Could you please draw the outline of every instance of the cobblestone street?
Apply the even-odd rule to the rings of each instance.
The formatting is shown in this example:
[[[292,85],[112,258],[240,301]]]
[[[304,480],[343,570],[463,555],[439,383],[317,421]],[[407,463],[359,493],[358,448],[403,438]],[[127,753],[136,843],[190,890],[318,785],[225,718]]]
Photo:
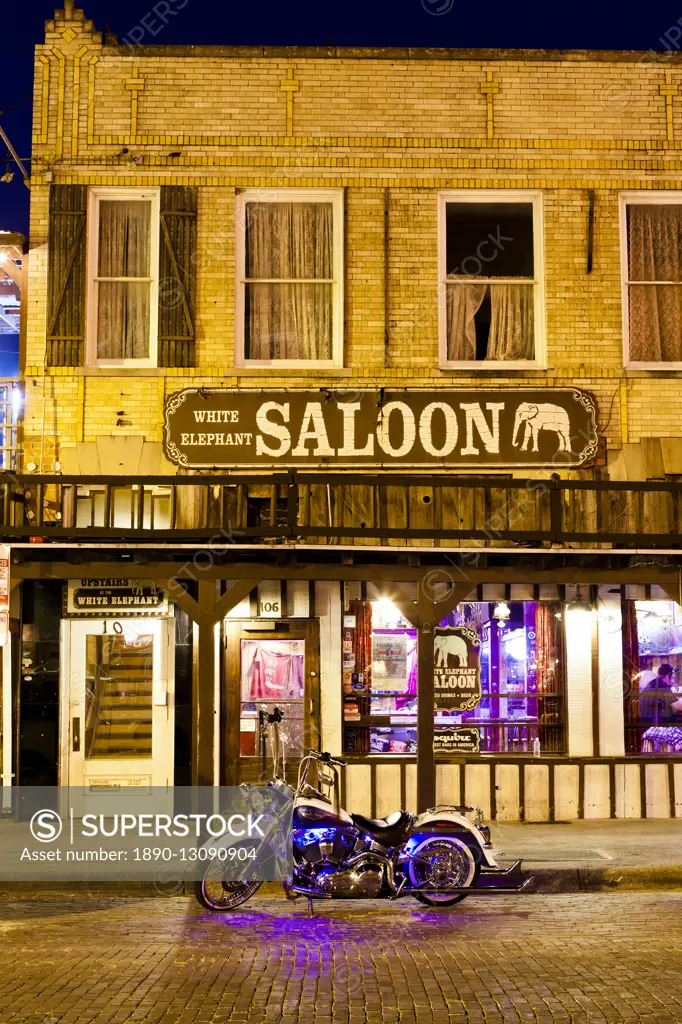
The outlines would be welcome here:
[[[682,1019],[682,893],[535,895],[471,900],[452,910],[430,910],[406,899],[398,905],[355,902],[318,905],[318,916],[309,921],[304,904],[269,898],[254,899],[243,913],[210,915],[190,899],[39,898],[6,900],[0,912],[3,969],[0,980],[0,1024],[98,1024],[133,1021],[171,1024],[278,1021],[315,1024],[449,1021],[457,1024],[529,1021],[580,1024],[680,1023]]]

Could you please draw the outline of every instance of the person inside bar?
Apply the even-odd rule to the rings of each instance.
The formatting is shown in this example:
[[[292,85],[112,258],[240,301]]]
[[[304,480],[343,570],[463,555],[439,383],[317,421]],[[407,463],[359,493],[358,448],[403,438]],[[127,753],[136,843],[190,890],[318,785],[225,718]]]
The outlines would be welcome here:
[[[682,749],[682,699],[672,690],[675,672],[674,667],[668,663],[664,663],[659,666],[657,674],[641,691],[640,702],[640,712],[642,721],[652,724],[642,735],[645,748],[657,751],[676,752]]]
[[[640,702],[640,708],[642,720],[655,724],[666,723],[680,716],[678,721],[682,722],[682,699],[672,689],[675,670],[671,664],[664,663],[659,666],[657,674],[641,691]]]

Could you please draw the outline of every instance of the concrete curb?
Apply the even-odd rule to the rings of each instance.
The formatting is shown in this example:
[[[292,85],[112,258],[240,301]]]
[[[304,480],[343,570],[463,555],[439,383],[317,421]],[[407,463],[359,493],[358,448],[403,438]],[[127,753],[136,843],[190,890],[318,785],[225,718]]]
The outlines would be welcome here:
[[[597,891],[641,891],[682,890],[682,865],[669,865],[653,867],[621,866],[611,864],[607,867],[589,867],[570,865],[549,867],[540,863],[536,866],[529,862],[523,864],[525,876],[532,875],[534,880],[526,891],[540,893],[582,892]]]
[[[533,881],[523,893],[530,895],[577,892],[634,891],[682,891],[682,864],[651,867],[627,866],[587,867],[570,864],[550,867],[541,863],[524,862],[523,877],[533,876]],[[194,883],[150,882],[121,882],[113,881],[93,883],[84,882],[62,883],[17,881],[9,883],[0,883],[0,899],[53,897],[57,898],[96,897],[149,899],[173,896],[194,896]],[[285,898],[280,883],[264,883],[254,898]]]

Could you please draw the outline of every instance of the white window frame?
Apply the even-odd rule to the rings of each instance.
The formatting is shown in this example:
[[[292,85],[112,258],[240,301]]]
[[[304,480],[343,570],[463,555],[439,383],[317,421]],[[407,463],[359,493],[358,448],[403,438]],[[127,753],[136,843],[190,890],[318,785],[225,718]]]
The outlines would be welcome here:
[[[682,361],[636,361],[630,359],[629,348],[629,291],[630,285],[628,271],[628,248],[627,209],[628,205],[682,205],[682,191],[655,192],[638,190],[619,193],[619,210],[620,232],[622,312],[623,358],[624,368],[666,371],[682,371]]]
[[[441,369],[474,371],[489,370],[517,372],[529,369],[545,369],[547,364],[545,318],[543,193],[539,190],[458,189],[438,192],[438,311],[439,333],[439,364]],[[452,201],[483,204],[527,202],[532,205],[533,215],[534,291],[534,338],[535,358],[531,360],[447,360],[447,282],[446,205]],[[507,278],[461,276],[461,283],[511,283]],[[521,277],[520,282],[531,283]]]
[[[343,234],[343,190],[334,188],[314,188],[246,189],[236,195],[236,256],[235,367],[323,368],[343,367],[343,358],[344,239]],[[260,360],[245,357],[245,285],[246,204],[250,202],[294,202],[309,203],[322,201],[331,202],[333,209],[333,269],[332,290],[332,358],[328,360],[310,360],[288,359]]]
[[[87,366],[112,367],[156,367],[158,363],[158,302],[160,203],[160,188],[142,188],[94,187],[89,190],[88,205],[87,290],[86,339],[85,349]],[[99,253],[99,205],[101,201],[129,201],[133,199],[151,201],[150,277],[148,281],[150,285],[149,354],[147,358],[106,359],[97,356],[98,305],[98,284],[97,277]]]

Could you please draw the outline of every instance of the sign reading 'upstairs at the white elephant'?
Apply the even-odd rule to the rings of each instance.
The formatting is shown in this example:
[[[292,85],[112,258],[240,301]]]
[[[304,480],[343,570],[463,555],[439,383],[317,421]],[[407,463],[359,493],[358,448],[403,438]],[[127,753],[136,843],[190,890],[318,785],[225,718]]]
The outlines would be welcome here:
[[[415,468],[536,467],[558,468],[584,465],[596,457],[598,444],[596,400],[590,393],[574,388],[517,389],[480,387],[474,390],[358,390],[286,391],[189,388],[171,395],[166,399],[164,439],[166,457],[179,466],[199,469],[265,466],[286,468],[339,467]]]

